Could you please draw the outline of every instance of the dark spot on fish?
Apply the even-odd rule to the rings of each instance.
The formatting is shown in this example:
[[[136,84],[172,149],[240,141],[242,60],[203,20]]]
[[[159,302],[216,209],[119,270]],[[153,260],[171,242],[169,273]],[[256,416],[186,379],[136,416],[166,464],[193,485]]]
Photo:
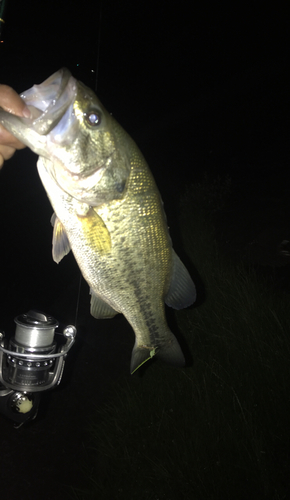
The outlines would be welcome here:
[[[120,182],[116,182],[115,185],[116,190],[120,193],[122,193],[123,192],[125,188],[126,182],[125,180],[124,180]]]
[[[155,337],[156,337],[158,333],[158,327],[156,325],[152,325],[150,328],[150,334],[154,335],[152,336]]]

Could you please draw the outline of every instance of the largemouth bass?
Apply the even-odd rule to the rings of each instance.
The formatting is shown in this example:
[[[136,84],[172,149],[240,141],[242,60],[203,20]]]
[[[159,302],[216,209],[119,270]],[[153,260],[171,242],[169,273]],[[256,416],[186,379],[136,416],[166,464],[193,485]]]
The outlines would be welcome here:
[[[133,140],[104,108],[92,90],[72,77],[68,69],[62,69],[40,84],[20,94],[32,113],[32,119],[21,118],[0,110],[0,121],[3,126],[39,156],[37,164],[40,177],[54,210],[53,223],[53,258],[57,263],[72,249],[81,271],[91,290],[91,314],[96,318],[110,318],[121,312],[131,325],[136,336],[131,361],[131,373],[152,355],[176,366],[184,366],[185,360],[178,342],[166,323],[164,302],[175,309],[187,307],[195,301],[196,291],[188,272],[173,249],[160,195],[146,161]]]

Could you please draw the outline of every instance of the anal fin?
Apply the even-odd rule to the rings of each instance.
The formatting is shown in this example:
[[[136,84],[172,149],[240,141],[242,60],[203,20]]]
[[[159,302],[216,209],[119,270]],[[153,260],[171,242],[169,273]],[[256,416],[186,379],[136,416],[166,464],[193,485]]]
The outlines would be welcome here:
[[[111,318],[115,316],[115,315],[119,313],[115,310],[102,299],[94,293],[91,288],[90,292],[91,296],[90,310],[91,314],[91,315],[97,319],[102,319]]]
[[[196,298],[196,289],[194,284],[186,268],[177,255],[173,249],[173,266],[170,285],[167,293],[164,300],[166,304],[171,307],[178,310],[189,306],[195,302]]]

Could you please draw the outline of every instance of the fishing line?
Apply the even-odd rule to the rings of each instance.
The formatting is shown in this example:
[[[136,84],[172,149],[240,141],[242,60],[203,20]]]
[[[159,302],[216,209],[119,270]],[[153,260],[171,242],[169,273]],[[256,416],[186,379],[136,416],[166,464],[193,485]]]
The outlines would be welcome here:
[[[97,92],[98,79],[99,71],[100,52],[101,42],[101,31],[102,13],[102,0],[100,0],[99,19],[99,25],[97,47],[97,53],[96,72],[95,91]]]
[[[77,322],[79,307],[80,297],[81,287],[82,279],[82,275],[80,271],[79,280],[78,293],[76,307],[75,319],[75,323],[74,323],[77,328]]]
[[[4,15],[5,17],[6,0],[0,0],[0,41],[2,42],[1,38],[3,25],[5,24]]]
[[[99,26],[97,44],[97,52],[96,71],[95,88],[95,92],[97,92],[98,81],[99,69],[100,54],[101,38],[101,33],[102,13],[102,0],[100,0],[99,19]],[[81,292],[82,276],[81,271],[80,273],[78,291],[77,301],[76,304],[75,321],[75,325],[77,328],[77,323],[79,307],[80,297]]]

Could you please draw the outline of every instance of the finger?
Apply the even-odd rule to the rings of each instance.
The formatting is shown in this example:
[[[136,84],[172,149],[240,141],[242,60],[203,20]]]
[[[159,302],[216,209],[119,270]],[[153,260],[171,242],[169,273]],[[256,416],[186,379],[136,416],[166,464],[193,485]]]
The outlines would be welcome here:
[[[0,84],[0,105],[4,110],[9,112],[18,116],[30,117],[30,112],[24,102],[16,92],[10,86]]]
[[[11,158],[15,152],[15,148],[13,147],[0,145],[0,169],[2,168],[4,161],[5,161]],[[20,143],[23,148],[25,146]]]
[[[7,146],[12,147],[15,149],[21,149],[25,147],[21,142],[10,133],[2,126],[0,124],[0,148]]]

